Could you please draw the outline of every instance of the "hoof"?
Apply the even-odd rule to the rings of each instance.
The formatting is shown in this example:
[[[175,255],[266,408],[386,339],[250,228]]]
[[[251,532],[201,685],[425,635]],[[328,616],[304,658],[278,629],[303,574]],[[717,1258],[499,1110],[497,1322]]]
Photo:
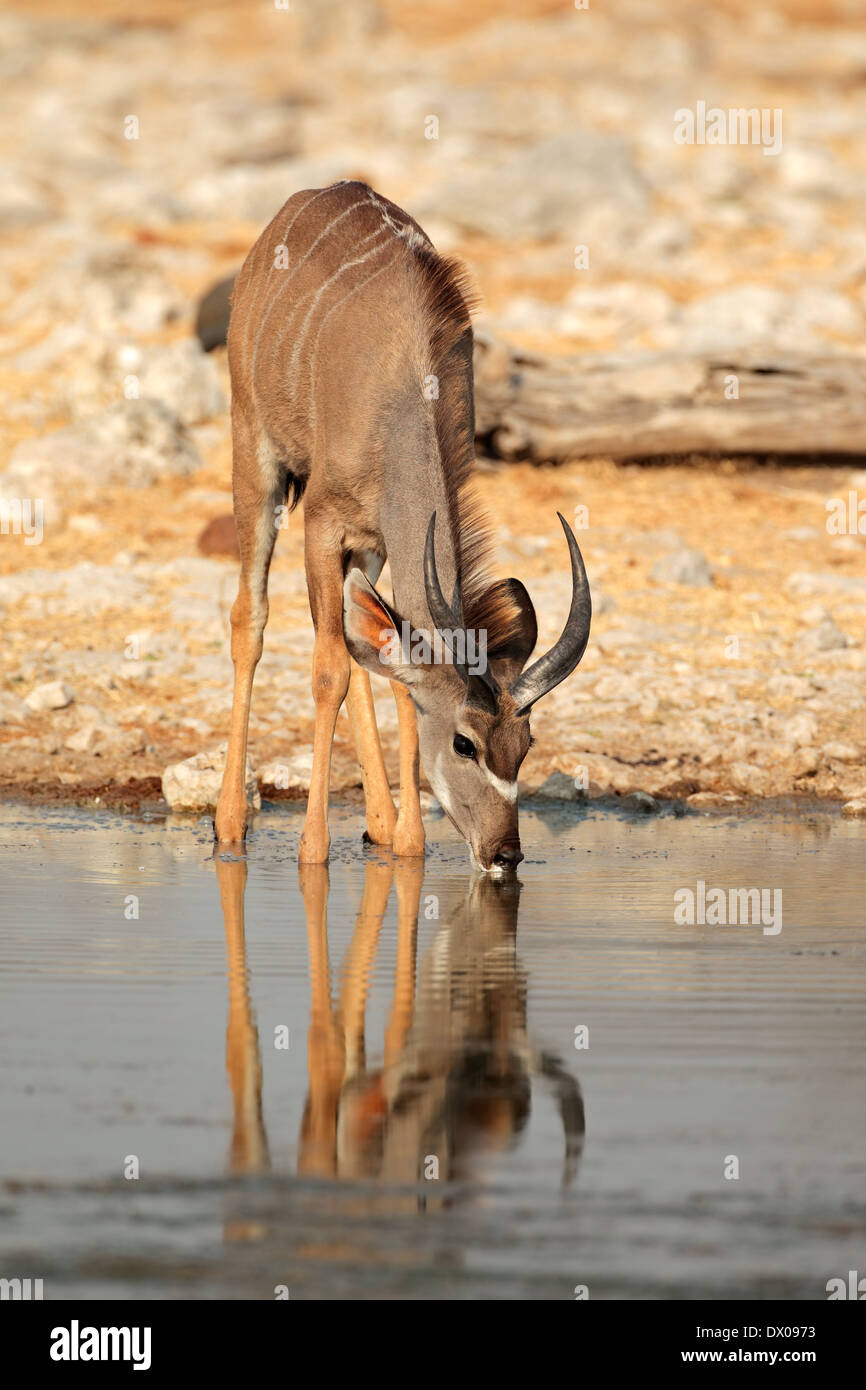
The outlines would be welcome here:
[[[330,841],[323,847],[316,848],[307,846],[301,837],[298,850],[298,861],[300,865],[326,865],[329,859]]]
[[[217,818],[212,822],[214,838],[219,844],[241,844],[245,843],[248,828],[246,820],[240,823],[229,821],[222,833],[217,826]]]
[[[393,841],[393,853],[400,857],[422,858],[425,854],[425,838],[423,826],[403,827],[398,824]]]
[[[424,859],[426,852],[425,842],[410,841],[403,843],[395,841],[393,848],[394,855],[401,858],[415,858]]]
[[[216,825],[216,821],[212,819],[211,824],[214,839],[219,843],[237,843],[239,839],[245,842],[247,835],[247,825],[244,826],[240,837],[220,837],[217,831]]]
[[[382,847],[390,846],[393,840],[397,821],[387,820],[379,824],[374,822],[371,829],[369,822],[362,835],[362,843]]]

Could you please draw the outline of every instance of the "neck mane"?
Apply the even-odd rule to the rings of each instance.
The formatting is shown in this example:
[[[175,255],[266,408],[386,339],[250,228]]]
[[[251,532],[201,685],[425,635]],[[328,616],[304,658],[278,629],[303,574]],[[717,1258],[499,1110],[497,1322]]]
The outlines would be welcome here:
[[[432,622],[427,604],[423,572],[424,545],[430,517],[436,511],[435,555],[442,591],[451,602],[459,575],[464,627],[486,632],[487,650],[491,652],[514,636],[521,615],[510,596],[490,575],[493,535],[474,486],[474,419],[471,310],[476,302],[465,267],[458,261],[440,257],[428,243],[419,242],[407,247],[419,331],[408,383],[395,402],[386,445],[386,498],[383,502],[383,526],[396,608],[415,626],[429,629]]]

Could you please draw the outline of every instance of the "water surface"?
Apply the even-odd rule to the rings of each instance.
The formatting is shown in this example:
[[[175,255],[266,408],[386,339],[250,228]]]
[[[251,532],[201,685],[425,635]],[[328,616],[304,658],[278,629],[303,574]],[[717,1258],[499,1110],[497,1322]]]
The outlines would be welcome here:
[[[10,805],[0,812],[0,1276],[43,1277],[45,1298],[273,1298],[282,1286],[295,1298],[572,1299],[579,1285],[593,1298],[824,1298],[827,1279],[865,1267],[866,1113],[863,1094],[865,958],[862,827],[814,807],[755,817],[640,817],[557,805],[521,816],[526,860],[515,883],[476,877],[447,823],[434,820],[424,866],[360,846],[361,820],[352,809],[333,812],[331,868],[300,872],[295,859],[302,807],[266,809],[250,838],[247,859],[214,858],[209,825]],[[676,892],[708,886],[782,890],[782,929],[677,923]]]

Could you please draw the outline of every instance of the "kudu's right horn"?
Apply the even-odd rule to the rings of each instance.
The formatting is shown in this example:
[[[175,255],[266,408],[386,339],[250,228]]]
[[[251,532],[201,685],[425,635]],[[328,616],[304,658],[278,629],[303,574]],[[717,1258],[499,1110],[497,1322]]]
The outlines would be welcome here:
[[[567,539],[570,554],[572,578],[572,596],[569,614],[564,628],[556,644],[543,656],[519,676],[511,688],[510,693],[517,707],[517,715],[525,715],[536,702],[569,676],[579,663],[585,651],[589,637],[592,611],[589,585],[579,547],[572,530],[561,514],[557,513]]]

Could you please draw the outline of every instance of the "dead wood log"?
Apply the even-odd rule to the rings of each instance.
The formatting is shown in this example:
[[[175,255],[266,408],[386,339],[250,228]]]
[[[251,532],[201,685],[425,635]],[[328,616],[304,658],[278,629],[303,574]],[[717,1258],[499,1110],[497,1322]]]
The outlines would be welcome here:
[[[743,353],[709,356],[673,352],[564,357],[524,352],[480,329],[476,334],[476,432],[488,452],[495,457],[557,463],[573,458],[603,455],[622,459],[691,454],[866,454],[866,358],[850,354],[779,352],[744,349]]]

